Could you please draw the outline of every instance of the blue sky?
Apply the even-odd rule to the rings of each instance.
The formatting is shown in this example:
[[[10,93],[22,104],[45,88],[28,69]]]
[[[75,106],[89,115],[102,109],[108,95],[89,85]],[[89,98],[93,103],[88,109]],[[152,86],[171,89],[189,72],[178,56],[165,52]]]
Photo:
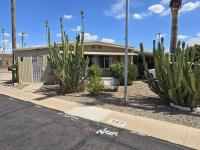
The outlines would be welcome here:
[[[85,24],[86,40],[95,40],[109,42],[114,42],[120,44],[124,44],[124,30],[125,22],[124,18],[125,0],[16,0],[17,33],[17,44],[21,48],[20,33],[25,31],[26,35],[25,42],[27,46],[25,47],[44,45],[46,44],[45,35],[45,27],[44,23],[48,18],[51,29],[53,41],[60,41],[59,32],[60,31],[59,24],[59,19],[62,15],[64,19],[64,24],[66,32],[68,33],[72,42],[76,34],[80,33],[81,27],[80,10],[84,10],[85,14]],[[171,16],[169,8],[168,0],[130,0],[130,23],[129,44],[135,47],[139,47],[139,43],[143,42],[146,50],[152,50],[152,40],[157,38],[158,33],[162,33],[166,40],[165,41],[166,47],[168,50],[171,25]],[[183,6],[180,12],[179,19],[179,39],[184,40],[191,45],[196,43],[200,43],[200,0],[184,0]],[[10,4],[10,0],[0,0],[0,29],[5,28],[6,33],[5,34],[6,40],[5,40],[7,52],[10,52],[11,42],[11,23]],[[2,44],[2,34],[0,34],[1,46]]]

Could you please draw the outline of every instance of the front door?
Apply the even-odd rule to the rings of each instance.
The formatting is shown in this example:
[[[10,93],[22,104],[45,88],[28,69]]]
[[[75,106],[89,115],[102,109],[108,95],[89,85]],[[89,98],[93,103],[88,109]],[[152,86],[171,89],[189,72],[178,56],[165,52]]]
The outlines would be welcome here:
[[[43,56],[32,56],[32,61],[33,75],[33,83],[39,83],[43,82],[43,75],[44,71],[43,66]]]

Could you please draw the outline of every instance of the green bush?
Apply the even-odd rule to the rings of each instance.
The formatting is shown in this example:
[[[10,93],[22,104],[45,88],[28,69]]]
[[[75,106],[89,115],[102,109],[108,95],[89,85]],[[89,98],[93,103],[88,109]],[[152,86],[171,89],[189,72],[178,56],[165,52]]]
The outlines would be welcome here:
[[[99,95],[102,91],[104,87],[102,80],[100,76],[93,76],[89,78],[89,83],[87,84],[87,88],[88,92],[92,95]]]
[[[87,84],[87,88],[88,92],[92,95],[99,95],[102,91],[104,87],[101,77],[102,75],[102,69],[98,66],[93,66],[88,69],[89,83]]]
[[[153,49],[154,61],[155,65],[155,69],[156,79],[149,73],[143,52],[143,46],[141,43],[141,51],[143,55],[143,59],[145,66],[145,75],[148,81],[148,82],[150,89],[161,97],[167,100],[171,103],[182,106],[193,108],[199,106],[200,106],[200,65],[199,63],[195,61],[195,50],[194,48],[191,52],[189,48],[185,48],[185,43],[182,43],[182,47],[180,41],[178,44],[177,52],[174,54],[169,54],[164,52],[165,47],[164,49],[163,42],[164,44],[164,39],[162,38],[158,45],[156,49],[156,43],[154,40]]]
[[[119,81],[120,85],[124,85],[124,65],[123,63],[119,63],[117,64],[113,64],[110,69],[111,73],[112,73],[113,77]],[[129,64],[128,67],[128,85],[131,85],[134,80],[136,80],[136,79],[138,75],[138,67],[134,64]]]
[[[93,76],[97,76],[101,77],[102,75],[102,69],[100,67],[96,66],[92,65],[94,66],[91,66],[88,70],[88,75],[89,77]]]

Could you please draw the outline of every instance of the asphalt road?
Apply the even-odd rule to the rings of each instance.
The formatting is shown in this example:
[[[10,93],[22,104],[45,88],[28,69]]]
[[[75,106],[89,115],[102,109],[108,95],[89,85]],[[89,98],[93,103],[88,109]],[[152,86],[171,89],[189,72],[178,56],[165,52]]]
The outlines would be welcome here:
[[[150,137],[133,133],[129,131],[124,129],[120,129],[107,125],[72,116],[69,116],[58,111],[52,110],[35,105],[31,103],[23,102],[15,99],[0,95],[0,150],[134,150],[138,149],[143,150],[179,150],[190,149],[185,147],[160,140]]]

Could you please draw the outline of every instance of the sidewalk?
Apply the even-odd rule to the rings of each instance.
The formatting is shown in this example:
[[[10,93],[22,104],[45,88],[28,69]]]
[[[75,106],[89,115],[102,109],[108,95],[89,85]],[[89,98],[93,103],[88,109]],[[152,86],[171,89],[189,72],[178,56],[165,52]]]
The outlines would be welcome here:
[[[45,107],[52,109],[58,110],[66,113],[72,115],[84,118],[91,120],[108,124],[121,128],[127,129],[145,136],[145,135],[168,141],[177,144],[183,145],[192,148],[196,149],[200,149],[200,129],[197,129],[176,124],[151,119],[132,115],[122,113],[95,107],[93,106],[88,106],[62,100],[53,97],[49,97],[28,92],[23,92],[25,91],[10,88],[4,87],[0,85],[0,94],[6,95],[14,98],[29,102]]]

